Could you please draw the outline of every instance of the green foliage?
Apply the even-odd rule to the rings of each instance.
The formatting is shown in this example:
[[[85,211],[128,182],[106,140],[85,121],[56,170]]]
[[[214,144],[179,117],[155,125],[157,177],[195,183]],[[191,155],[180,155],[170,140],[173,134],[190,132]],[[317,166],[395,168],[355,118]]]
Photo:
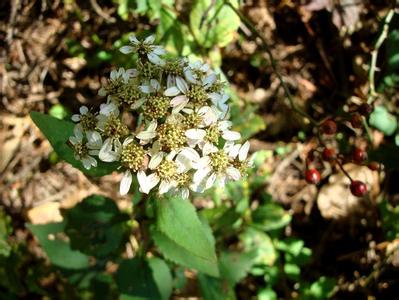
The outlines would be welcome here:
[[[75,270],[84,269],[89,266],[89,257],[77,250],[73,250],[64,233],[65,223],[61,222],[62,223],[52,223],[41,225],[28,224],[27,226],[38,239],[42,247],[52,264],[61,268]]]
[[[394,28],[389,34],[386,41],[386,48],[387,64],[386,69],[383,80],[383,84],[388,87],[397,87],[399,84],[399,76],[397,71],[399,70],[399,30]]]
[[[204,12],[208,10],[212,2],[211,0],[197,0],[193,6],[190,15],[190,24],[192,31],[198,42],[206,48],[210,48],[215,45],[223,47],[230,43],[233,39],[240,24],[240,19],[231,8],[224,4],[224,0],[217,0],[214,6],[212,6],[205,17]],[[238,5],[237,1],[230,1],[236,8]]]
[[[198,270],[213,276],[218,276],[219,272],[217,264],[217,260],[214,246],[209,237],[208,233],[199,219],[194,208],[191,203],[183,199],[175,197],[168,197],[168,198],[156,200],[156,228],[152,229],[153,238],[160,250],[166,258],[178,263]]]
[[[314,282],[309,286],[309,285],[304,288],[303,287],[301,299],[308,300],[321,300],[330,298],[334,289],[336,285],[336,280],[332,278],[321,276],[318,280]]]
[[[385,107],[381,106],[377,106],[372,113],[369,120],[371,126],[372,126],[384,133],[385,135],[389,136],[393,134],[396,130],[398,126],[396,117],[389,113],[387,109]]]
[[[12,231],[11,223],[11,219],[6,215],[4,211],[0,208],[0,257],[2,256],[7,257],[10,255],[11,251],[11,247],[9,244],[7,240]]]
[[[98,167],[88,170],[84,168],[81,162],[75,159],[72,148],[67,144],[69,137],[73,135],[74,124],[71,122],[62,120],[37,112],[31,112],[30,115],[32,119],[48,140],[61,160],[64,160],[76,168],[77,168],[86,174],[92,176],[101,176],[109,174],[116,169],[116,164],[108,163],[98,162]]]
[[[148,262],[145,260],[138,258],[127,260],[122,261],[119,266],[118,271],[116,276],[116,280],[119,290],[121,294],[121,299],[126,300],[142,300],[146,299],[151,300],[161,299],[161,295],[158,289],[156,281],[155,281],[153,272]]]
[[[232,300],[236,299],[234,291],[227,281],[209,276],[204,274],[198,273],[198,279],[204,300],[217,300],[221,299]]]
[[[291,222],[291,216],[280,206],[276,204],[272,203],[268,203],[259,207],[254,211],[252,215],[253,221],[253,226],[262,230],[267,231],[275,230],[280,229],[284,227]]]
[[[381,222],[383,230],[387,239],[389,240],[393,240],[399,236],[399,225],[398,221],[399,215],[399,206],[394,207],[390,204],[388,200],[385,199],[379,203],[379,210],[382,218],[382,222]]]
[[[126,242],[127,230],[126,221],[129,220],[129,216],[121,213],[116,205],[111,199],[97,195],[93,195],[86,198],[71,209],[65,210],[63,214],[66,225],[64,231],[69,236],[72,249],[76,249],[86,254],[101,258],[116,254],[120,251]]]

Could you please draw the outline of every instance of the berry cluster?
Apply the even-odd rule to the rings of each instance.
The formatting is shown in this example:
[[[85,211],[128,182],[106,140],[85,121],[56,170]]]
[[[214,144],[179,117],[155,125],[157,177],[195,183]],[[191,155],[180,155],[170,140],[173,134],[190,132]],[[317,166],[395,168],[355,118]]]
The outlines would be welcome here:
[[[363,127],[364,119],[366,117],[372,112],[372,107],[368,104],[364,103],[364,104],[357,106],[352,112],[349,119],[345,120],[335,119],[328,119],[322,122],[318,128],[318,139],[319,147],[310,151],[307,156],[306,161],[306,166],[305,179],[308,184],[318,184],[321,179],[320,173],[314,165],[316,158],[322,161],[330,163],[332,166],[337,167],[350,179],[350,190],[353,195],[357,197],[362,197],[366,195],[368,191],[367,185],[361,181],[352,179],[350,175],[345,170],[343,166],[345,162],[352,162],[359,165],[366,165],[372,170],[377,172],[380,168],[380,164],[374,161],[368,162],[368,152],[363,147],[354,147],[349,156],[341,154],[331,141],[327,141],[333,139],[339,130],[339,125],[344,124],[348,122],[353,129],[357,130]]]

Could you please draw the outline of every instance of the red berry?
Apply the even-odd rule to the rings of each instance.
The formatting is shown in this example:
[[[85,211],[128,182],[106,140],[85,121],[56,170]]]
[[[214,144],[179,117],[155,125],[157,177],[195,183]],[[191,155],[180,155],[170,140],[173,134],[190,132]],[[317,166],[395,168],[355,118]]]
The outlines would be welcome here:
[[[367,192],[367,186],[361,181],[356,180],[352,181],[350,186],[350,190],[353,195],[357,197],[363,197]]]
[[[362,164],[363,162],[367,160],[367,152],[359,148],[355,148],[352,154],[352,158],[354,162],[358,164]]]
[[[335,159],[335,149],[331,148],[324,148],[323,153],[322,151],[322,156],[323,160],[327,161],[331,161]]]
[[[368,168],[373,171],[378,171],[380,168],[380,166],[378,162],[373,161],[368,164]]]
[[[335,121],[331,119],[328,119],[321,124],[321,128],[322,132],[326,134],[331,135],[335,134],[337,131],[337,125]]]
[[[366,117],[372,113],[373,109],[374,108],[370,105],[366,103],[364,103],[359,106],[358,110],[361,115],[366,116]]]
[[[353,114],[351,118],[350,122],[353,128],[361,128],[363,124],[363,120],[361,115],[357,113],[355,114]]]
[[[312,169],[308,169],[305,174],[305,178],[307,182],[307,183],[312,184],[318,184],[320,181],[320,175],[319,171],[313,168]]]

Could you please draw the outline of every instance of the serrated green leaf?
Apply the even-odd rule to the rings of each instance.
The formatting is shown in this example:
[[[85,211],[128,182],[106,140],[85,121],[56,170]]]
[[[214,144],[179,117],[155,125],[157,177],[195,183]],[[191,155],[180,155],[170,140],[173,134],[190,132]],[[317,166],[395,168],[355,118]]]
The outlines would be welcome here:
[[[269,231],[283,228],[284,227],[289,224],[291,220],[291,216],[280,206],[274,203],[268,203],[259,207],[253,212],[252,217],[253,223],[252,225],[257,228],[261,229],[265,231]]]
[[[125,222],[129,220],[129,216],[120,212],[116,204],[111,199],[98,195],[91,195],[72,208],[62,212],[65,220],[65,232],[69,237],[72,248],[96,257],[105,257],[115,253],[123,248],[127,235],[127,227]]]
[[[43,249],[46,253],[50,260],[52,264],[62,268],[75,270],[88,268],[89,264],[89,257],[80,252],[71,249],[70,245],[61,235],[65,227],[65,223],[61,222],[62,223],[53,223],[41,225],[28,224],[27,226],[38,239]]]
[[[234,291],[230,284],[226,281],[222,279],[211,277],[205,274],[199,273],[198,276],[198,280],[200,285],[201,291],[202,296],[204,300],[234,300],[236,299]]]
[[[153,276],[159,291],[161,295],[162,300],[169,300],[172,293],[173,285],[173,279],[169,267],[165,262],[165,261],[157,257],[153,257],[148,260],[149,266],[151,268]]]
[[[117,168],[117,163],[106,163],[99,161],[97,167],[89,170],[85,169],[80,161],[77,161],[74,157],[73,151],[67,144],[69,137],[73,135],[74,123],[58,119],[38,112],[31,112],[30,115],[34,122],[49,141],[60,159],[64,160],[88,175],[93,176],[103,176],[109,174]]]
[[[229,6],[225,5],[223,0],[217,0],[216,2],[209,11],[204,21],[204,12],[208,10],[212,2],[211,0],[197,0],[192,9],[190,15],[190,23],[191,29],[199,43],[205,47],[210,48],[216,45],[220,47],[224,47],[234,39],[234,35],[240,24],[240,19]],[[239,7],[237,1],[230,1],[235,7]],[[216,12],[218,12],[216,18],[215,16]]]
[[[128,260],[123,260],[119,266],[116,276],[116,282],[121,295],[120,299],[127,300],[158,300],[162,299],[155,280],[154,275],[148,262],[139,258],[136,258]]]
[[[213,276],[218,276],[217,259],[214,246],[208,237],[207,233],[198,217],[194,206],[188,201],[181,198],[173,197],[169,197],[156,201],[156,231],[159,233],[154,240],[160,248],[164,255],[168,258],[176,262],[199,270]],[[180,250],[176,252],[174,248]]]
[[[374,127],[382,132],[386,135],[389,136],[393,134],[396,130],[398,126],[396,117],[388,112],[388,111],[385,107],[381,106],[377,106],[371,114],[369,120],[370,125]]]

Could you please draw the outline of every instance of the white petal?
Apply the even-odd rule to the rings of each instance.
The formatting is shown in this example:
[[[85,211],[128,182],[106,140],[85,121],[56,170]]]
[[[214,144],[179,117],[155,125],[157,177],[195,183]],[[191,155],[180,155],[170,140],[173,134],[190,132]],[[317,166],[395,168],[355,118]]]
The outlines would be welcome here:
[[[149,140],[155,137],[157,133],[154,131],[143,131],[138,134],[137,135],[136,137],[141,140]]]
[[[206,131],[201,129],[190,129],[185,132],[186,137],[187,137],[194,140],[203,140],[206,135]]]
[[[146,85],[142,85],[140,86],[139,87],[140,91],[146,94],[150,94],[152,89],[151,88],[150,86]]]
[[[208,155],[208,154],[217,152],[218,150],[218,148],[214,145],[211,143],[205,143],[202,149],[202,152],[204,156]]]
[[[194,73],[190,70],[186,70],[185,69],[184,74],[186,78],[190,83],[197,84],[198,82],[196,78],[195,77]]]
[[[147,131],[155,131],[157,127],[157,121],[151,121],[148,126]]]
[[[151,169],[155,169],[161,162],[164,156],[164,153],[162,152],[160,152],[151,157],[151,159],[148,166]]]
[[[88,142],[87,146],[91,149],[99,149],[102,145],[102,140],[101,136],[98,132],[94,131],[90,131],[86,134],[88,141]]]
[[[72,145],[74,145],[78,143],[79,141],[80,143],[79,138],[78,140],[75,136],[71,136],[70,138],[69,136],[69,140]]]
[[[216,180],[216,176],[217,177],[215,173],[212,173],[210,177],[207,180],[205,185],[205,189],[207,189],[211,188],[214,184]]]
[[[135,35],[134,36],[133,34],[129,36],[129,41],[134,44],[138,44],[140,43],[138,39],[137,39]]]
[[[151,53],[147,54],[147,56],[150,62],[151,62],[156,65],[161,65],[161,66],[165,64],[165,63],[159,56],[154,53]]]
[[[234,180],[239,180],[241,176],[241,175],[238,169],[237,169],[233,167],[228,167],[226,170],[226,174],[231,178]]]
[[[74,134],[77,139],[77,140],[82,141],[83,137],[83,134],[82,129],[79,125],[75,125],[74,130]]]
[[[215,74],[213,73],[204,78],[203,82],[203,86],[210,86],[215,82],[217,78]]]
[[[159,46],[154,46],[152,50],[152,52],[153,52],[157,55],[162,55],[166,54],[166,50],[163,47]]]
[[[186,82],[185,81],[185,80],[178,76],[177,78],[176,76],[176,84],[178,88],[181,92],[185,94],[186,93],[189,91],[189,88]]]
[[[190,147],[185,147],[180,151],[179,155],[181,155],[192,161],[196,161],[200,159],[200,156],[198,152],[192,148]]]
[[[86,106],[81,106],[79,110],[81,115],[82,115],[86,114],[89,110]]]
[[[241,148],[239,152],[239,159],[240,161],[244,161],[247,157],[248,152],[250,147],[250,143],[248,141],[244,143]]]
[[[138,74],[138,70],[136,69],[128,69],[127,68],[126,73],[129,77],[133,77],[133,78],[137,76]]]
[[[100,150],[99,155],[100,160],[104,161],[105,162],[112,162],[116,160],[117,158],[117,154],[113,151],[112,150],[112,142],[111,138],[107,138],[109,139],[106,139]]]
[[[138,44],[140,43],[138,39],[137,39],[135,35],[134,36],[133,34],[129,36],[129,41],[134,44]]]
[[[87,158],[83,158],[82,161],[84,168],[88,170],[90,169],[92,165],[90,159],[88,159],[88,156]]]
[[[120,51],[120,52],[124,54],[128,54],[134,51],[133,47],[129,46],[123,46],[119,49]]]
[[[198,160],[197,161],[193,161],[193,168],[198,169],[208,168],[210,163],[210,158],[209,156],[205,156],[203,157],[202,157]]]
[[[150,190],[158,184],[159,180],[160,180],[158,176],[154,173],[148,176],[147,177],[143,171],[139,171],[137,177],[138,175],[138,179],[142,192],[148,194]]]
[[[79,122],[81,119],[81,115],[77,114],[73,114],[75,115],[72,115],[71,120],[74,122]]]
[[[229,148],[231,149],[226,149],[228,152],[229,157],[233,158],[237,157],[237,156],[239,153],[241,146],[241,144],[237,144],[231,147]]]
[[[222,136],[225,140],[232,141],[239,140],[241,138],[241,134],[239,132],[227,130],[228,131],[224,131]]]
[[[150,82],[151,87],[156,91],[158,91],[160,89],[160,85],[158,81],[154,79],[151,79]]]
[[[188,98],[184,95],[179,95],[175,97],[171,100],[171,102],[170,103],[172,107],[174,107],[179,106],[183,104],[185,106],[188,102]]]
[[[164,95],[167,96],[175,96],[180,94],[180,92],[178,88],[174,86],[172,87],[171,87],[166,90],[165,89]]]
[[[129,192],[132,181],[132,175],[130,171],[125,171],[125,172],[120,183],[120,193],[121,195],[125,195]]]
[[[205,167],[207,168],[203,168],[199,169],[194,173],[193,180],[195,183],[199,183],[211,172],[211,168],[209,167]]]
[[[220,122],[219,121],[218,128],[222,131],[226,130],[232,126],[232,122],[230,121],[225,120]]]
[[[155,35],[151,35],[147,37],[144,41],[144,43],[148,44],[152,44],[155,40]]]
[[[188,199],[189,197],[189,189],[187,188],[182,188],[181,193],[182,198],[184,199]]]
[[[163,194],[169,191],[172,187],[172,186],[171,182],[164,180],[162,181],[161,182],[159,188],[159,193],[162,194]]]

